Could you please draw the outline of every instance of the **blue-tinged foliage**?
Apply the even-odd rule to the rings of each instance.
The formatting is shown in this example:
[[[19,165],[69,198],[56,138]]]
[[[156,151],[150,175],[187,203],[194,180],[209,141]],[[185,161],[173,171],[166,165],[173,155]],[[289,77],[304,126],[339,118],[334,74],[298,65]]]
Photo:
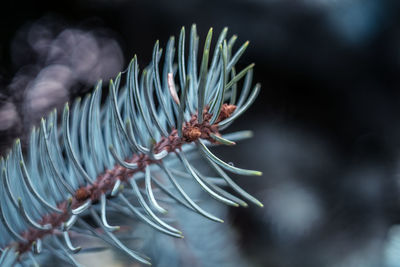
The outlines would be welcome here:
[[[177,149],[171,153],[167,150],[155,151],[155,144],[169,137],[177,127],[179,139],[183,137],[182,126],[195,115],[202,124],[204,112],[211,113],[210,125],[215,124],[224,129],[246,110],[254,101],[260,89],[259,84],[251,89],[253,63],[236,74],[235,65],[247,47],[249,42],[244,43],[236,53],[232,52],[236,37],[226,41],[227,28],[221,32],[213,49],[211,49],[212,29],[208,33],[199,65],[197,61],[199,38],[194,24],[190,33],[189,47],[186,53],[185,28],[181,30],[178,42],[178,50],[174,48],[175,38],[171,38],[168,42],[162,66],[160,66],[162,54],[158,41],[154,47],[152,62],[140,72],[136,55],[126,70],[109,83],[109,93],[102,105],[102,82],[96,85],[93,93],[75,101],[71,107],[66,103],[62,116],[61,126],[57,125],[57,111],[53,111],[47,118],[42,120],[38,128],[32,130],[27,151],[23,153],[18,139],[5,159],[0,159],[0,266],[9,266],[25,262],[36,263],[37,255],[49,253],[75,266],[80,264],[70,255],[81,250],[74,242],[70,235],[88,234],[99,238],[122,251],[132,258],[144,264],[150,264],[149,258],[128,248],[119,237],[119,226],[109,222],[109,217],[116,213],[138,219],[158,231],[174,237],[183,238],[181,231],[164,220],[170,204],[179,205],[216,222],[224,221],[206,210],[182,187],[182,179],[190,179],[217,201],[233,206],[247,206],[246,200],[262,206],[260,202],[235,184],[224,170],[243,175],[261,175],[259,171],[245,170],[231,165],[221,160],[210,151],[211,140],[228,145],[233,145],[235,141],[252,136],[248,131],[222,136],[211,132],[210,139],[184,143],[181,150]],[[112,180],[112,188],[95,195],[90,195],[80,202],[76,192],[82,188],[99,188],[99,177],[116,168],[131,170],[132,176],[125,180],[116,176]],[[219,177],[207,177],[192,165],[193,155],[197,155],[199,149]],[[223,103],[236,104],[236,109],[228,118],[218,121]],[[136,155],[146,157],[146,166],[142,162],[126,161]],[[62,216],[62,224],[57,224],[47,215]],[[239,195],[234,196],[222,187],[229,187]],[[239,83],[244,76],[243,88],[238,90]],[[169,199],[169,206],[159,199]],[[89,216],[94,225],[86,223]],[[177,51],[177,64],[173,63]]]

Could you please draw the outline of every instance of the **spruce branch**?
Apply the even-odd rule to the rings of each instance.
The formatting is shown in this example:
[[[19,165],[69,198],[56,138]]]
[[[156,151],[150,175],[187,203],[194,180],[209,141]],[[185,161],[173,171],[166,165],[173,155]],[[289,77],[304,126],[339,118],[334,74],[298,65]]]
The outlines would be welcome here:
[[[156,189],[161,191],[175,202],[211,220],[219,222],[223,220],[204,210],[182,187],[176,174],[179,167],[185,169],[184,175],[191,178],[207,193],[218,201],[231,206],[247,206],[246,202],[224,190],[220,184],[226,184],[241,197],[260,206],[260,202],[237,185],[225,171],[243,175],[262,175],[257,171],[241,169],[225,162],[212,153],[209,147],[213,145],[234,145],[235,141],[252,136],[247,131],[224,135],[219,132],[247,110],[254,101],[261,88],[258,84],[251,90],[253,63],[236,74],[235,65],[247,46],[247,41],[235,54],[231,54],[234,41],[226,41],[227,28],[222,31],[215,45],[214,54],[210,55],[212,30],[208,32],[202,56],[199,74],[197,74],[197,49],[199,40],[195,25],[191,29],[187,62],[185,58],[185,28],[181,30],[178,43],[178,68],[174,67],[175,40],[172,36],[167,45],[161,75],[159,68],[162,55],[158,40],[154,46],[152,63],[140,74],[136,55],[123,76],[121,72],[109,85],[109,93],[102,106],[102,82],[97,83],[93,93],[75,101],[71,107],[66,103],[59,128],[56,109],[46,119],[42,119],[39,127],[32,130],[28,149],[24,155],[18,139],[6,159],[0,158],[0,266],[28,261],[36,263],[35,255],[46,251],[75,266],[80,264],[70,255],[81,251],[80,247],[74,245],[70,237],[80,233],[90,234],[99,238],[124,252],[132,258],[144,264],[150,264],[150,259],[128,248],[118,236],[120,226],[110,224],[107,219],[112,211],[135,217],[157,230],[174,237],[182,238],[182,232],[161,218],[168,211],[158,200]],[[190,153],[198,150],[220,177],[212,179],[203,175],[192,165]],[[238,84],[244,76],[244,83],[237,102]],[[89,225],[85,220],[89,216],[97,227]]]

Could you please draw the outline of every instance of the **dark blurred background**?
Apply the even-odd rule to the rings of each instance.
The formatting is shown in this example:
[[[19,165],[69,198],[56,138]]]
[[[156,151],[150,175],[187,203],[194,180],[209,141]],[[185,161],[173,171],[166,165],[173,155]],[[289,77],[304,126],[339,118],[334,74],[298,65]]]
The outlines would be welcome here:
[[[196,22],[201,40],[211,26],[218,32],[225,26],[229,26],[229,33],[239,35],[239,44],[250,39],[250,46],[239,63],[241,68],[252,62],[256,63],[254,80],[262,84],[261,94],[251,109],[228,130],[253,129],[255,136],[234,148],[216,149],[218,154],[240,166],[263,170],[263,177],[237,178],[238,182],[263,201],[265,208],[229,209],[230,224],[236,232],[238,245],[248,266],[400,266],[400,200],[399,196],[400,116],[400,2],[396,0],[302,0],[161,1],[95,0],[23,1],[13,0],[2,4],[0,11],[0,150],[3,156],[13,139],[19,136],[26,137],[32,125],[53,107],[59,107],[66,101],[90,91],[97,79],[106,80],[114,76],[125,67],[134,54],[138,54],[141,67],[145,66],[150,60],[154,42],[158,39],[164,47],[170,35],[178,36],[181,25],[188,27]]]

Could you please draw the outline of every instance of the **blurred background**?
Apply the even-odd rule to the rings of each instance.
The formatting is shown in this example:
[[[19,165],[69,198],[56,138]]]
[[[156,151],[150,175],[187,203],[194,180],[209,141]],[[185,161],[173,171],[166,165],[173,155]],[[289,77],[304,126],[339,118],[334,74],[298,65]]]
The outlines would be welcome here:
[[[237,34],[239,45],[249,39],[251,44],[239,63],[239,68],[256,62],[254,80],[262,84],[262,91],[252,108],[226,131],[254,129],[254,138],[240,143],[234,148],[216,148],[216,154],[240,167],[263,170],[263,177],[237,177],[236,181],[264,203],[264,209],[256,207],[233,209],[211,206],[226,218],[227,223],[218,228],[195,217],[191,218],[192,227],[187,227],[188,236],[200,235],[199,228],[210,235],[210,239],[223,238],[227,240],[215,240],[214,246],[195,238],[189,249],[194,251],[191,259],[177,260],[183,266],[223,266],[265,266],[269,267],[314,266],[400,266],[400,102],[400,0],[272,0],[168,1],[92,0],[27,1],[13,0],[2,4],[0,11],[0,154],[4,155],[15,137],[27,137],[32,126],[48,111],[79,95],[89,92],[98,79],[108,80],[126,67],[133,55],[137,54],[142,68],[150,61],[154,42],[158,39],[164,47],[170,35],[178,36],[181,27],[196,23],[201,40],[212,26],[217,33],[225,26],[229,26],[229,34]],[[170,266],[160,251],[168,246],[158,236],[150,256],[157,258],[155,266]],[[112,266],[105,261],[87,266]],[[221,260],[212,262],[211,251]],[[125,262],[117,266],[131,266]]]

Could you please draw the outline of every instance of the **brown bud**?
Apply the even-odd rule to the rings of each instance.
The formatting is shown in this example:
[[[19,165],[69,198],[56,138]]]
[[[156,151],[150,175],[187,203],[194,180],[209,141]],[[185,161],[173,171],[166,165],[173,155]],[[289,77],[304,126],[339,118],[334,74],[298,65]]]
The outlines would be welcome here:
[[[229,117],[230,117],[232,113],[236,110],[236,106],[235,105],[227,104],[223,104],[222,108],[221,106],[221,111],[218,120],[217,120],[218,122],[224,120]]]
[[[75,195],[76,200],[81,201],[83,201],[89,198],[90,194],[90,192],[84,187],[79,188],[76,192]]]
[[[185,138],[186,139],[191,142],[196,140],[201,137],[201,132],[199,128],[197,127],[189,127],[184,129],[184,133],[183,134]]]

